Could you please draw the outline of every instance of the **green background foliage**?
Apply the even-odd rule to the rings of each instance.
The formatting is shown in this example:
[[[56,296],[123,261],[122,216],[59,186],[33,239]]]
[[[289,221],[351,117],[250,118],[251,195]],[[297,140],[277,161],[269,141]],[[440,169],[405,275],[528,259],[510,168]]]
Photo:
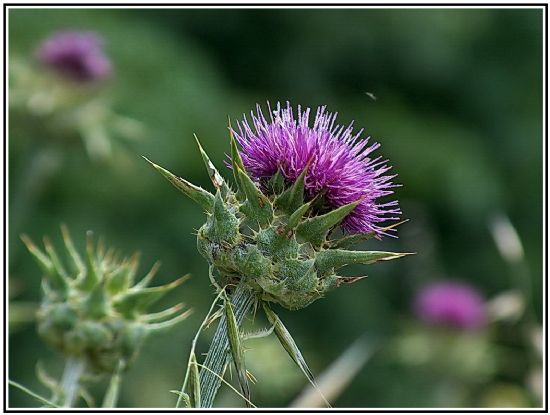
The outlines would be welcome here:
[[[142,275],[158,258],[163,263],[156,283],[165,283],[189,272],[193,278],[161,302],[157,309],[183,301],[196,312],[168,334],[151,337],[123,381],[120,406],[173,407],[176,397],[168,391],[180,388],[192,338],[213,298],[205,262],[196,251],[195,231],[205,221],[200,209],[172,188],[141,158],[141,154],[203,187],[211,188],[193,138],[195,132],[213,161],[221,168],[229,148],[226,118],[239,119],[258,103],[286,101],[307,106],[327,105],[329,110],[338,111],[340,124],[352,122],[383,145],[379,153],[390,159],[402,187],[396,190],[407,223],[400,228],[398,240],[368,241],[365,248],[418,252],[416,256],[380,265],[350,268],[350,276],[369,272],[369,279],[342,287],[298,313],[276,309],[295,338],[314,373],[319,374],[364,333],[381,347],[334,403],[337,407],[539,406],[536,396],[529,388],[528,362],[537,362],[535,351],[524,343],[526,322],[502,323],[473,335],[422,328],[410,310],[415,292],[426,282],[451,278],[466,281],[478,287],[487,300],[514,287],[515,277],[529,278],[533,292],[528,301],[540,323],[542,297],[542,11],[533,9],[248,9],[19,9],[9,10],[9,66],[17,59],[30,60],[39,41],[58,29],[97,30],[104,38],[116,72],[101,91],[117,113],[139,120],[146,127],[143,139],[134,141],[114,140],[112,158],[101,162],[91,161],[77,135],[70,135],[60,145],[58,168],[49,176],[31,177],[36,154],[45,154],[57,132],[45,129],[40,120],[22,112],[9,112],[9,274],[13,311],[40,301],[40,273],[17,235],[24,232],[36,240],[47,234],[60,246],[60,223],[67,224],[80,250],[89,228],[126,254],[141,250]],[[308,384],[273,337],[249,342],[246,363],[259,382],[251,387],[253,400],[258,406],[287,406]],[[9,341],[9,377],[44,395],[48,394],[35,377],[35,363],[40,360],[49,372],[59,377],[63,359],[40,342],[32,320],[11,326]],[[510,216],[526,251],[521,274],[500,255],[488,226],[498,214]],[[37,403],[17,390],[10,390],[10,406],[33,406]],[[219,397],[218,405],[244,405],[226,388]],[[91,388],[99,403],[107,381]],[[201,339],[198,350],[206,351],[208,337]]]

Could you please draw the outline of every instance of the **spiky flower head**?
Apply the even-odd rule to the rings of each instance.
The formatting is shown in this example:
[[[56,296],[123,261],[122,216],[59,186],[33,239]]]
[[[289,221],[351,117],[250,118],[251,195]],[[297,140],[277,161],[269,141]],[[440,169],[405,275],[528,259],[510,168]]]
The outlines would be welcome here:
[[[311,109],[307,108],[303,110],[299,105],[296,114],[288,102],[285,109],[278,103],[274,111],[270,111],[267,120],[258,104],[256,113],[251,112],[252,126],[245,118],[233,132],[236,139],[242,147],[241,155],[245,169],[254,180],[266,188],[265,184],[279,172],[287,183],[294,183],[305,169],[304,186],[306,201],[317,197],[321,198],[325,209],[335,209],[353,202],[360,200],[359,204],[345,217],[341,224],[342,228],[351,233],[375,232],[379,234],[383,233],[380,223],[390,220],[398,220],[401,213],[397,201],[380,202],[379,198],[393,194],[392,188],[396,186],[391,181],[396,175],[385,175],[391,168],[381,156],[375,157],[371,154],[381,146],[377,143],[370,143],[368,138],[361,139],[363,131],[353,132],[353,123],[346,127],[336,124],[337,113],[328,113],[325,107],[319,107],[311,125],[310,118]]]
[[[88,234],[85,259],[77,252],[66,228],[62,227],[63,237],[70,267],[66,268],[49,239],[44,237],[45,251],[40,250],[26,235],[21,238],[45,274],[42,283],[44,295],[37,315],[39,333],[46,342],[66,355],[84,359],[87,368],[97,373],[113,373],[121,367],[125,369],[137,353],[142,343],[150,333],[171,327],[188,316],[189,310],[179,313],[183,305],[179,304],[161,312],[146,314],[147,308],[165,294],[181,284],[187,276],[162,286],[148,287],[158,268],[158,262],[140,282],[134,283],[139,264],[137,255],[122,259],[111,249],[106,251],[101,242],[94,246],[91,233]]]
[[[487,321],[487,312],[484,300],[478,290],[471,286],[462,282],[456,281],[440,281],[428,285],[422,288],[416,296],[414,304],[414,310],[418,318],[427,324],[443,326],[466,330],[473,330],[483,328]]]
[[[63,77],[79,82],[99,81],[109,76],[112,70],[112,66],[110,61],[105,54],[103,50],[103,43],[101,38],[98,34],[93,32],[73,31],[61,31],[55,33],[43,41],[36,53],[38,60],[45,66],[50,68]]]
[[[254,293],[259,300],[278,303],[289,309],[300,309],[321,297],[329,290],[342,284],[356,281],[362,277],[344,277],[336,273],[347,264],[366,264],[398,258],[407,254],[375,251],[360,251],[345,249],[351,244],[384,234],[397,225],[382,228],[377,225],[382,219],[383,205],[374,206],[374,198],[386,193],[389,179],[378,179],[387,168],[378,167],[380,160],[371,160],[360,151],[372,152],[349,132],[334,130],[334,117],[320,114],[313,129],[307,127],[307,111],[301,114],[298,124],[291,121],[291,110],[283,113],[286,120],[270,124],[257,119],[256,126],[262,138],[253,140],[253,132],[243,123],[238,138],[243,148],[239,150],[235,137],[231,133],[231,166],[236,184],[236,191],[232,190],[199,144],[199,149],[216,192],[211,193],[151,162],[154,167],[177,188],[200,205],[207,213],[206,223],[197,231],[198,251],[209,261],[211,282],[218,287],[241,285]],[[337,183],[322,177],[339,177],[347,182],[350,191],[346,193],[343,186],[336,192]],[[341,225],[356,232],[352,235],[340,236],[334,231]],[[364,210],[371,203],[373,211],[349,217],[361,205]],[[371,177],[370,187],[360,180],[361,174]],[[288,154],[287,158],[277,158],[277,151]],[[353,201],[352,183],[356,183],[357,192]],[[326,196],[329,192],[331,196],[329,204]],[[359,171],[347,172],[351,168]]]

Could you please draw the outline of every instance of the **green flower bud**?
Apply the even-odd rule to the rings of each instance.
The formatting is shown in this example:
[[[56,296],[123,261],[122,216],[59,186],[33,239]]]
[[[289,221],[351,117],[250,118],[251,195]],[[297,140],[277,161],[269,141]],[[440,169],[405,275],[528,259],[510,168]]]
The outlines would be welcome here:
[[[123,360],[126,366],[134,358],[149,333],[161,329],[169,328],[189,315],[189,310],[175,316],[181,309],[181,305],[154,314],[146,314],[146,309],[168,292],[180,285],[187,277],[181,278],[164,286],[146,287],[159,267],[157,263],[139,283],[134,281],[138,266],[137,255],[120,260],[112,251],[105,251],[101,243],[94,245],[91,234],[88,234],[85,261],[77,252],[66,228],[62,227],[63,238],[70,262],[67,272],[49,240],[45,240],[45,252],[41,251],[28,237],[22,236],[24,242],[44,272],[43,288],[45,294],[37,315],[39,334],[49,345],[67,355],[84,359],[89,370],[101,373],[114,373]]]

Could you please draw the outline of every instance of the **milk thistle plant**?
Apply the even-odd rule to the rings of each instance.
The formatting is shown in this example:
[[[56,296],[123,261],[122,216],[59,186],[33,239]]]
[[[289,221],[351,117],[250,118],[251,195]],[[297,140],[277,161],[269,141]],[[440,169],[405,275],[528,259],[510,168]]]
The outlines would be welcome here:
[[[352,264],[368,264],[400,258],[407,253],[353,250],[348,248],[360,241],[394,234],[396,225],[382,226],[385,221],[397,221],[401,213],[397,201],[380,202],[380,198],[391,195],[395,186],[387,160],[371,155],[380,145],[361,139],[362,130],[354,134],[352,125],[345,127],[336,124],[336,116],[319,107],[311,126],[309,109],[294,111],[289,103],[284,109],[278,104],[274,111],[269,110],[269,118],[264,117],[260,107],[252,115],[252,125],[245,119],[234,129],[230,126],[230,156],[227,162],[236,182],[234,187],[221,175],[199,143],[199,149],[215,189],[213,194],[151,162],[154,167],[177,188],[199,205],[206,212],[206,222],[197,232],[197,249],[208,262],[210,279],[218,293],[210,312],[198,333],[218,316],[220,320],[205,361],[201,364],[197,363],[194,340],[190,355],[188,368],[178,403],[198,407],[211,407],[227,366],[233,361],[242,395],[248,405],[252,405],[242,343],[247,337],[241,333],[240,326],[246,315],[258,307],[263,309],[271,326],[263,335],[274,331],[285,349],[312,383],[314,379],[294,340],[272,308],[273,302],[290,310],[302,309],[342,284],[352,283],[362,278],[340,276],[339,269]],[[223,311],[212,312],[218,299],[223,301]]]
[[[87,397],[85,382],[105,374],[112,377],[103,402],[103,407],[115,407],[122,373],[126,370],[138,352],[147,335],[158,331],[169,329],[189,315],[190,309],[182,312],[183,304],[179,304],[163,311],[147,314],[147,309],[155,302],[186,280],[187,275],[164,286],[148,287],[158,269],[158,262],[139,282],[135,282],[139,263],[137,254],[123,259],[112,249],[106,250],[101,242],[94,244],[91,232],[87,238],[86,253],[84,258],[77,252],[66,228],[62,227],[66,255],[70,260],[67,269],[49,239],[44,237],[45,252],[41,250],[26,236],[22,236],[23,241],[45,275],[42,281],[43,297],[37,316],[39,334],[49,345],[62,353],[67,361],[61,381],[57,382],[47,376],[43,370],[39,370],[39,377],[52,391],[51,400],[41,400],[49,406],[73,407],[80,396]]]

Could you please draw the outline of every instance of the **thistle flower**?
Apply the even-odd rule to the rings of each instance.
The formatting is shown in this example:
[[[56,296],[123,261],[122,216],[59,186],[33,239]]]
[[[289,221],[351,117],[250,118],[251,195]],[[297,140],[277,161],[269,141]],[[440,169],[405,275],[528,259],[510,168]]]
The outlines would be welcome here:
[[[308,127],[309,110],[298,112],[298,122],[294,121],[290,106],[285,110],[277,109],[268,124],[258,108],[258,116],[253,116],[256,133],[251,129],[246,121],[240,124],[238,134],[231,128],[231,167],[236,185],[234,191],[215,167],[202,147],[198,144],[207,171],[216,190],[214,195],[148,160],[173,185],[203,208],[207,213],[206,223],[197,231],[197,248],[208,262],[210,279],[224,300],[225,315],[220,321],[200,376],[192,375],[197,368],[192,349],[186,378],[180,398],[200,407],[211,407],[225,368],[228,348],[235,366],[243,395],[250,404],[246,372],[238,326],[253,305],[260,304],[282,345],[310,382],[314,383],[313,377],[293,339],[281,321],[268,304],[272,302],[292,310],[304,308],[333,288],[363,278],[338,276],[339,269],[352,264],[367,264],[399,258],[408,254],[377,251],[359,251],[346,249],[348,245],[385,234],[399,224],[383,228],[378,224],[399,214],[396,202],[377,204],[376,199],[391,193],[391,176],[382,176],[390,168],[379,158],[371,159],[367,156],[378,147],[377,143],[369,146],[358,140],[359,134],[353,136],[350,128],[334,127],[335,117],[320,109],[313,128]],[[338,237],[333,231],[340,226],[355,234]],[[185,394],[186,387],[190,388],[190,395]]]
[[[291,106],[287,102],[287,107],[282,109],[279,103],[275,111],[270,111],[269,121],[264,117],[261,108],[257,106],[256,114],[251,113],[253,129],[246,118],[238,125],[238,131],[232,131],[242,148],[241,155],[245,169],[255,181],[264,184],[279,172],[287,183],[294,183],[308,165],[304,180],[306,200],[321,196],[326,205],[325,209],[335,209],[353,202],[360,200],[359,204],[343,219],[342,228],[351,233],[357,233],[374,231],[378,234],[383,234],[380,223],[389,220],[398,220],[401,213],[396,200],[380,204],[377,199],[393,194],[392,188],[398,186],[390,182],[396,175],[385,175],[391,168],[381,156],[372,158],[371,154],[381,146],[377,143],[369,143],[369,139],[360,140],[363,130],[353,133],[353,123],[347,127],[336,125],[337,114],[327,112],[325,107],[318,108],[312,127],[310,124],[310,108],[303,110],[298,106],[296,117]]]
[[[467,330],[473,330],[481,328],[487,323],[487,313],[484,301],[479,292],[473,287],[464,283],[456,281],[441,281],[429,285],[423,288],[417,295],[413,306],[415,313],[419,319],[428,324],[433,325],[440,325]]]
[[[241,124],[238,136],[231,135],[231,164],[238,191],[233,191],[222,177],[199,144],[199,149],[216,190],[215,195],[176,176],[156,164],[150,163],[180,190],[202,206],[207,212],[207,222],[198,230],[198,249],[210,264],[211,280],[220,287],[243,283],[262,300],[276,302],[290,309],[302,308],[321,297],[331,288],[360,279],[339,276],[335,271],[347,265],[361,263],[366,264],[397,258],[405,254],[373,251],[365,252],[342,249],[346,245],[386,233],[395,226],[383,228],[376,224],[387,218],[382,212],[398,212],[398,208],[385,210],[396,203],[378,205],[374,202],[377,197],[391,193],[390,176],[381,176],[390,168],[379,158],[371,159],[367,157],[378,145],[367,146],[351,133],[351,126],[346,129],[334,126],[335,117],[320,109],[313,128],[308,127],[308,110],[299,113],[298,123],[294,121],[290,106],[285,110],[275,110],[271,125],[267,123],[259,111],[259,117],[253,116],[257,132],[253,133],[246,122]],[[357,233],[338,239],[331,239],[332,231],[340,225]],[[243,147],[241,151],[237,146],[237,140]]]
[[[150,333],[170,327],[188,317],[189,311],[179,313],[183,305],[179,304],[164,311],[147,314],[146,309],[164,295],[181,284],[187,276],[165,285],[156,287],[147,287],[159,267],[157,263],[141,281],[134,283],[139,263],[137,255],[122,259],[112,250],[105,250],[101,242],[94,246],[91,233],[88,234],[85,259],[78,254],[66,228],[62,227],[64,243],[70,261],[69,268],[65,267],[49,239],[44,238],[45,252],[41,251],[28,237],[22,236],[23,241],[45,274],[42,283],[44,295],[37,317],[39,335],[50,345],[68,357],[81,359],[88,370],[97,373],[114,373],[121,366],[125,369],[137,353],[142,343]]]
[[[62,76],[75,81],[84,82],[99,81],[109,76],[112,70],[111,63],[104,53],[101,39],[95,32],[69,31],[60,31],[47,38],[39,47],[36,53],[38,60],[45,66],[50,68]]]

